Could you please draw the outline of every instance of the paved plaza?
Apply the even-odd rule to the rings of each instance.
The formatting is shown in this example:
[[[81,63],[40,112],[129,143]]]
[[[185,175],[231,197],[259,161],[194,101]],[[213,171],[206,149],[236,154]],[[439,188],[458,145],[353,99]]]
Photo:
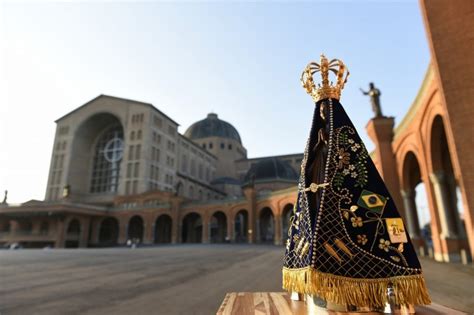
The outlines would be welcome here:
[[[245,291],[281,291],[281,265],[284,248],[275,246],[247,245],[177,245],[134,249],[122,248],[98,249],[34,250],[0,251],[0,314],[198,314],[215,314],[226,292]],[[441,264],[424,258],[423,263],[429,288],[433,298],[437,303],[468,312],[474,312],[474,268],[455,264]]]

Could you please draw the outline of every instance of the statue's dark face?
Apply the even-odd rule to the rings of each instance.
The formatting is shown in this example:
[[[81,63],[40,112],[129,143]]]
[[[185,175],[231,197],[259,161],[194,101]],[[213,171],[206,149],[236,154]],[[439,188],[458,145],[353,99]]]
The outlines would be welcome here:
[[[370,90],[371,89],[375,88],[374,87],[374,83],[370,82],[372,83],[369,83]]]
[[[326,119],[327,107],[326,103],[323,102],[320,107],[320,116],[324,122]]]

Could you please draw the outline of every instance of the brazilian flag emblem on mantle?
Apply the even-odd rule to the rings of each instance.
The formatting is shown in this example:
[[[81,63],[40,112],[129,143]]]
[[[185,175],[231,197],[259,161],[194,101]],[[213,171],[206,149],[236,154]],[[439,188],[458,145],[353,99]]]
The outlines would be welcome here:
[[[372,192],[367,190],[363,190],[357,203],[359,206],[380,214],[384,208],[387,202],[387,198],[378,194]]]

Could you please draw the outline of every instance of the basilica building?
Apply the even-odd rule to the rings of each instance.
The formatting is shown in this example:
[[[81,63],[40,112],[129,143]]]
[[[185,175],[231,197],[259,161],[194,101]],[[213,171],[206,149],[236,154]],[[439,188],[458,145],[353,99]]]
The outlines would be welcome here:
[[[134,240],[144,244],[194,242],[266,242],[281,244],[295,197],[297,181],[302,154],[247,159],[247,152],[236,128],[213,113],[192,125],[182,134],[178,132],[178,123],[151,104],[103,95],[101,95],[58,119],[46,193],[44,201],[31,200],[19,206],[3,207],[0,212],[0,229],[9,233],[0,241],[21,243],[25,247],[67,247],[112,246]]]

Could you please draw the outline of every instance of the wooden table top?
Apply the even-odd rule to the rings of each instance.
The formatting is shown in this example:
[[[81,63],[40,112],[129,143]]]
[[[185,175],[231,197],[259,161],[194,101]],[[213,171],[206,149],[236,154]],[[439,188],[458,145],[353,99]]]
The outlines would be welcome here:
[[[308,315],[308,308],[304,302],[291,300],[288,292],[235,292],[231,293],[227,293],[216,315],[281,315],[285,314]],[[416,314],[423,315],[441,315],[445,314],[454,315],[465,315],[465,313],[451,309],[435,303],[430,306],[416,307]],[[322,308],[318,308],[313,314],[330,315],[340,315],[349,313],[332,312]],[[366,315],[371,314],[381,314],[379,313],[362,313]],[[361,313],[350,313],[353,314],[363,314]]]

